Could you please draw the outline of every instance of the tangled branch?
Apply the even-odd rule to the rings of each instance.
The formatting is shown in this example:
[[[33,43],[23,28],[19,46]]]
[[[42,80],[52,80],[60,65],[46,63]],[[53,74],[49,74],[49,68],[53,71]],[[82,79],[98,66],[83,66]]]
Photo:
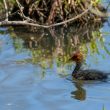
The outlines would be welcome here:
[[[20,3],[18,0],[16,0],[16,2],[18,6],[19,10],[18,14],[22,17],[23,21],[12,21],[8,20],[8,19],[10,15],[8,13],[8,8],[5,0],[2,1],[4,1],[4,5],[6,12],[6,18],[5,20],[0,22],[0,26],[19,26],[17,25],[24,26],[31,26],[43,28],[47,28],[54,27],[67,24],[68,23],[72,22],[78,19],[79,19],[84,16],[89,12],[90,12],[98,16],[102,17],[106,17],[110,16],[109,14],[102,13],[102,12],[97,9],[95,9],[94,10],[93,5],[91,2],[90,5],[87,7],[89,8],[83,9],[83,12],[79,14],[78,14],[75,16],[69,19],[65,20],[61,21],[63,22],[55,23],[51,24],[51,23],[48,25],[41,25],[39,24],[34,20],[29,17],[25,16],[25,14],[23,12],[24,8]],[[56,3],[55,6],[57,3],[58,2],[58,4],[61,4],[59,1],[60,0],[58,0],[54,3]],[[49,21],[52,17],[52,16],[51,14],[48,18]],[[62,11],[62,9],[60,6],[60,10]],[[83,8],[82,5],[81,7]]]

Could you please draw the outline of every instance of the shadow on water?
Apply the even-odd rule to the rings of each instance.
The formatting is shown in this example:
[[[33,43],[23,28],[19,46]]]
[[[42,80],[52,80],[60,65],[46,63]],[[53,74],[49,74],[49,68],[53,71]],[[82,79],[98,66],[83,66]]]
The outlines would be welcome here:
[[[72,110],[73,108],[78,110],[82,110],[82,108],[85,110],[92,110],[94,109],[101,110],[101,108],[104,104],[108,109],[109,107],[110,95],[109,82],[99,83],[86,84],[79,82],[75,82],[73,83],[67,80],[66,81],[66,77],[70,76],[72,72],[74,67],[73,63],[67,61],[73,52],[78,49],[82,49],[84,53],[86,58],[85,62],[84,67],[89,68],[97,69],[107,71],[109,71],[110,62],[107,60],[110,59],[110,41],[108,28],[106,24],[99,23],[97,24],[85,24],[81,26],[78,26],[66,28],[59,28],[55,30],[53,29],[48,30],[40,29],[34,33],[29,33],[22,29],[21,33],[21,28],[12,30],[4,30],[4,27],[0,31],[0,60],[1,58],[0,67],[0,75],[1,73],[0,80],[0,107],[3,110],[9,109],[14,110],[16,109],[21,110],[32,110],[37,108],[41,110]],[[107,33],[103,32],[107,31]],[[104,26],[104,28],[101,27]]]

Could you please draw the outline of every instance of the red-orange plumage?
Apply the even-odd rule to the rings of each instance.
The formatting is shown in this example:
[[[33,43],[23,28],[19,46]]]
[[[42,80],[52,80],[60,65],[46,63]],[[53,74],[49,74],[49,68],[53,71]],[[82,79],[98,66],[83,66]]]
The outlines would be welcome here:
[[[77,53],[76,51],[70,59],[71,60],[77,62],[82,62],[83,60],[83,53],[82,55],[81,51],[77,51]]]

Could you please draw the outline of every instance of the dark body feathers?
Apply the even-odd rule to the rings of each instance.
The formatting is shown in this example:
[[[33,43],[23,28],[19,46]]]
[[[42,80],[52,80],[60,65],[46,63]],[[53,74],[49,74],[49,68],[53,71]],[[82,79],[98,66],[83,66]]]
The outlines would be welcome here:
[[[80,80],[100,80],[107,79],[108,75],[107,74],[97,70],[81,70],[77,71],[77,73],[74,73],[72,74],[73,78]]]

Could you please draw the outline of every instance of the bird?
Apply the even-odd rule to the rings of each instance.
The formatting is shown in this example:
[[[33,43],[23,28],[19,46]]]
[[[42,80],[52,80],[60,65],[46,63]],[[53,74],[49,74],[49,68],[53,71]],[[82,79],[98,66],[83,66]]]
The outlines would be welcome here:
[[[72,73],[72,75],[73,79],[82,80],[104,80],[108,78],[108,74],[107,74],[102,71],[91,69],[84,70],[82,69],[81,68],[82,65],[84,60],[84,56],[82,52],[78,50],[78,52],[77,50],[69,60],[71,60],[75,62],[76,64],[76,65]]]

